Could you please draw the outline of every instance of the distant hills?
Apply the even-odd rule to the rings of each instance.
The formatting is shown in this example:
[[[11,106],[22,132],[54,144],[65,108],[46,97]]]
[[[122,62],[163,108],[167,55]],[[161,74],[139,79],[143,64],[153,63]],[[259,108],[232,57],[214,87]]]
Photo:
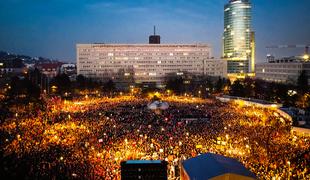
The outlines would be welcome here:
[[[59,60],[55,60],[43,57],[32,57],[27,55],[23,55],[13,54],[8,52],[2,51],[0,51],[0,60],[5,60],[20,59],[22,60],[24,64],[38,64],[52,62],[63,62]]]

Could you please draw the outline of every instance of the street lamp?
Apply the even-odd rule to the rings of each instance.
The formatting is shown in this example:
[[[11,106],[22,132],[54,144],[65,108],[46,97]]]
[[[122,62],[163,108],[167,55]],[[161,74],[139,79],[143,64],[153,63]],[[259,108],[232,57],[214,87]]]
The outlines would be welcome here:
[[[293,96],[297,94],[298,93],[294,90],[288,90],[287,94],[290,96]]]

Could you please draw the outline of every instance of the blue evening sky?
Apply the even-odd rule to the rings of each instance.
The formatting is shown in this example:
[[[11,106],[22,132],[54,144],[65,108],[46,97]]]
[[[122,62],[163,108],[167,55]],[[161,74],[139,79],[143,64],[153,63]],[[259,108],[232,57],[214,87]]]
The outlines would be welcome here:
[[[109,0],[0,0],[0,50],[21,54],[54,58],[74,62],[76,57],[75,43],[84,43],[100,42],[109,43],[148,43],[148,36],[153,32],[153,25],[157,25],[157,32],[162,36],[162,43],[207,43],[213,46],[213,55],[218,58],[221,54],[221,41],[223,30],[223,7],[227,0]],[[264,62],[267,51],[265,45],[284,44],[310,44],[310,0],[252,0],[253,8],[253,27],[256,32],[257,62]],[[271,50],[277,55],[298,55],[304,52],[303,48],[295,50]]]

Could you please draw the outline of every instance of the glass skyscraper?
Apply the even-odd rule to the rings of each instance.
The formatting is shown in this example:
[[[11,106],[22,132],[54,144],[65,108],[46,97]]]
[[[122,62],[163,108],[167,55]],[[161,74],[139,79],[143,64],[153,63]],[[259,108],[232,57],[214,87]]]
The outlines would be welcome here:
[[[223,47],[223,58],[227,60],[227,68],[228,74],[246,74],[254,72],[255,56],[255,43],[254,32],[252,31],[251,20],[252,20],[251,13],[251,4],[249,0],[230,0],[228,4],[225,5],[224,10],[224,24]]]

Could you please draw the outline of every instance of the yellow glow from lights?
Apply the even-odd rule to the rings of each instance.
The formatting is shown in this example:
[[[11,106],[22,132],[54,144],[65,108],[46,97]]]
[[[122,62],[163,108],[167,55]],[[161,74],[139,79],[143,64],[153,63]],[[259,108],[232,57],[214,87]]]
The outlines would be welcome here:
[[[230,115],[223,122],[224,131],[220,133],[215,137],[210,138],[205,138],[204,134],[194,133],[190,133],[183,129],[177,133],[169,135],[169,140],[162,140],[147,131],[157,130],[170,133],[171,129],[163,124],[156,126],[149,124],[144,124],[147,128],[135,126],[133,130],[134,136],[122,136],[121,139],[109,132],[117,132],[123,128],[122,123],[118,123],[118,115],[104,115],[102,107],[114,108],[123,102],[130,106],[132,102],[139,104],[144,103],[148,100],[143,98],[138,100],[133,96],[122,95],[128,93],[119,93],[123,96],[112,97],[114,98],[103,97],[99,98],[92,96],[88,92],[89,96],[86,100],[84,95],[78,100],[62,100],[49,102],[53,112],[49,114],[52,117],[65,110],[69,119],[63,118],[61,122],[44,123],[41,117],[31,120],[23,120],[23,113],[18,111],[19,122],[16,118],[12,118],[14,122],[4,124],[0,126],[1,130],[11,132],[16,138],[11,140],[4,139],[8,145],[6,149],[7,154],[14,152],[20,155],[33,151],[33,149],[45,152],[49,147],[57,145],[63,148],[72,148],[72,153],[73,157],[62,154],[54,156],[55,163],[70,163],[75,160],[81,161],[84,160],[89,161],[92,166],[98,168],[102,174],[95,174],[99,179],[107,176],[105,169],[109,169],[107,173],[113,172],[117,174],[115,179],[119,179],[120,173],[119,165],[120,161],[132,159],[140,160],[159,159],[164,159],[168,161],[169,165],[173,162],[176,164],[181,160],[209,151],[214,153],[218,153],[223,155],[241,159],[246,166],[256,162],[257,156],[252,157],[251,152],[257,152],[260,158],[265,158],[265,148],[256,142],[264,137],[265,132],[264,128],[256,130],[258,126],[264,126],[268,125],[268,118],[281,122],[280,126],[288,127],[288,119],[279,112],[271,108],[261,108],[245,101],[238,100],[238,104],[243,104],[242,108],[235,103],[228,103],[225,107],[215,106],[226,115]],[[184,108],[191,107],[203,108],[209,105],[212,106],[215,101],[209,99],[193,98],[191,93],[203,93],[204,91],[197,90],[184,96],[175,96],[169,95],[169,89],[162,94],[153,91],[152,95],[161,96],[161,100],[172,104],[174,103],[181,104]],[[289,157],[299,149],[303,151],[309,149],[309,138],[308,140],[301,136],[288,133],[278,129],[274,130],[281,132],[275,137],[281,146],[291,143],[294,151],[290,149],[286,152],[278,151],[279,155]],[[270,170],[264,168],[270,166],[269,161],[262,161],[259,168],[252,170],[256,173],[261,173],[263,178],[270,177],[268,173]],[[87,116],[81,118],[75,115],[74,112],[88,112],[90,109],[93,114],[93,118],[98,118],[98,121],[89,121]],[[283,170],[292,169],[296,167],[295,161],[289,162],[290,159],[281,158],[281,163],[284,167]],[[271,166],[273,168],[279,167],[279,162],[275,161]],[[244,133],[238,134],[239,129],[244,127]],[[106,147],[101,144],[107,142]],[[274,156],[269,158],[274,161]],[[131,107],[129,107],[128,111],[131,112]],[[280,174],[276,173],[273,175],[277,176]],[[180,127],[185,127],[181,123]],[[21,131],[17,131],[17,126]],[[161,116],[166,120],[165,116]],[[251,133],[255,129],[255,132]]]

